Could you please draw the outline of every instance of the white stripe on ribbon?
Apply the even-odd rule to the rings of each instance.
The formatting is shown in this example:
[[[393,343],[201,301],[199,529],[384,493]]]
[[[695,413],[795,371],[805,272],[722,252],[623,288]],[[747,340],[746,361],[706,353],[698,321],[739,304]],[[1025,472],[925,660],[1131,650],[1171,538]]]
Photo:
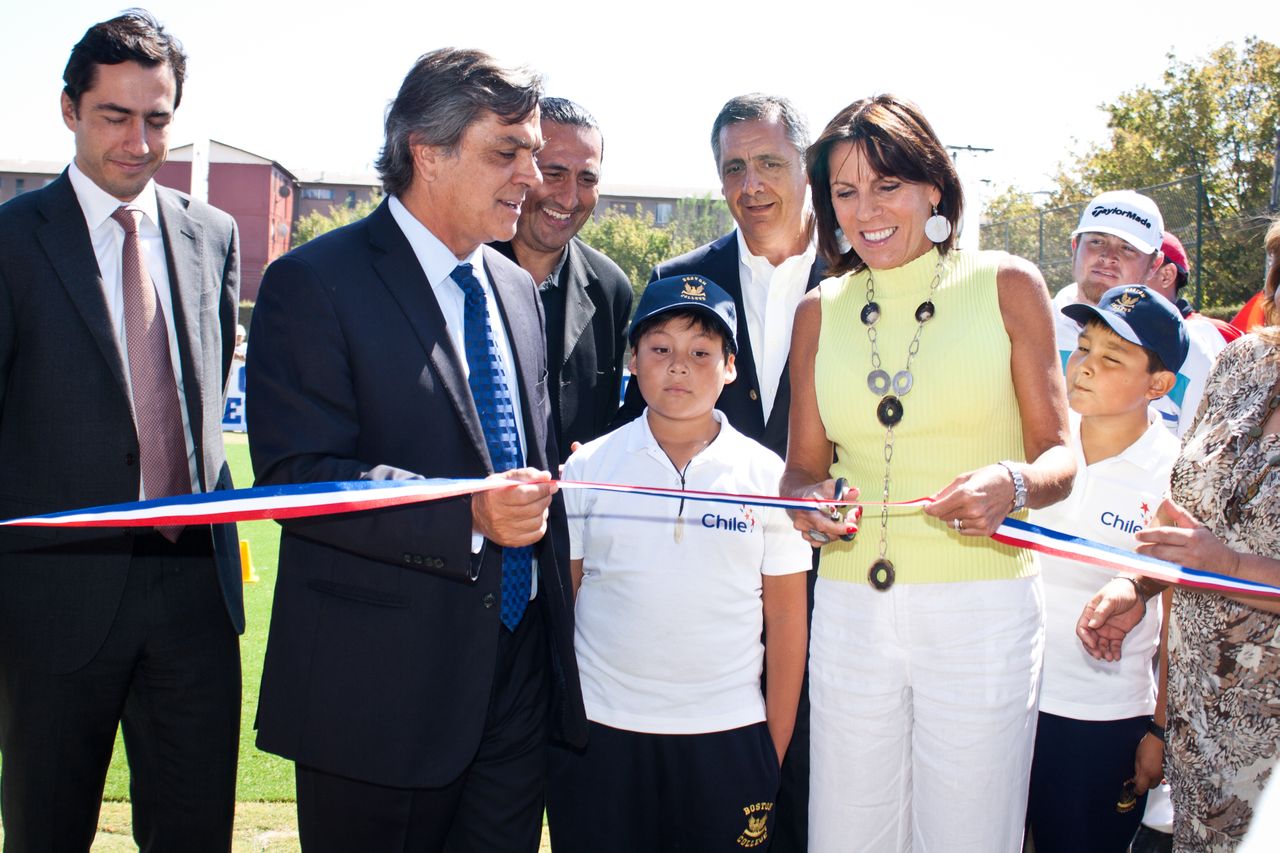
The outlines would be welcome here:
[[[1187,567],[1110,546],[1012,518],[1006,518],[991,537],[1003,543],[1065,558],[1113,571],[1138,574],[1166,583],[1223,592],[1280,597],[1280,589],[1269,585]]]
[[[1,521],[0,526],[78,527],[145,527],[311,517],[419,503],[515,486],[518,482],[487,479],[424,479],[330,482],[247,488],[111,505]],[[1097,543],[1008,517],[992,536],[996,541],[1074,560],[1114,571],[1133,572],[1161,581],[1197,588],[1280,598],[1280,588],[1185,567]],[[876,502],[798,498],[561,480],[560,488],[580,488],[695,501],[808,510],[834,506],[881,506]],[[928,504],[928,499],[888,503],[896,508],[918,508]]]

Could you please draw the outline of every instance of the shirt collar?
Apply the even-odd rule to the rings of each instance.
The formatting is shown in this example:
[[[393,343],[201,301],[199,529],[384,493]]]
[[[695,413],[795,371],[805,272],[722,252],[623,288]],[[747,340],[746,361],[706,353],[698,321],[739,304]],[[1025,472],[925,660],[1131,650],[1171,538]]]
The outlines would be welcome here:
[[[558,285],[561,275],[567,261],[569,248],[569,244],[566,244],[561,253],[559,260],[545,279],[539,283],[539,289],[545,289],[555,287]]]
[[[756,276],[762,272],[770,272],[776,269],[765,257],[752,254],[747,244],[740,228],[735,227],[735,231],[739,257],[742,263],[746,264]],[[811,236],[808,244],[802,253],[788,257],[779,267],[799,258],[807,268],[812,265],[816,257],[816,240]]]
[[[434,289],[450,277],[458,265],[465,262],[471,264],[477,278],[487,287],[487,277],[483,271],[482,246],[477,246],[470,255],[461,260],[405,207],[394,194],[388,203],[391,214],[410,244],[425,274]]]
[[[628,439],[627,448],[628,452],[644,452],[656,455],[661,458],[666,458],[665,453],[652,433],[648,423],[647,414],[648,409],[646,406],[641,415],[632,422],[632,429]],[[737,433],[720,410],[714,408],[713,416],[720,425],[720,432],[713,441],[693,458],[692,463],[698,463],[705,458],[715,458],[722,449],[732,444]]]
[[[143,228],[149,225],[159,231],[158,204],[154,180],[149,180],[136,198],[130,202],[123,202],[104,190],[80,170],[73,159],[68,168],[68,176],[85,218],[88,229],[92,232],[99,228],[119,207],[126,205],[135,207],[144,213]]]

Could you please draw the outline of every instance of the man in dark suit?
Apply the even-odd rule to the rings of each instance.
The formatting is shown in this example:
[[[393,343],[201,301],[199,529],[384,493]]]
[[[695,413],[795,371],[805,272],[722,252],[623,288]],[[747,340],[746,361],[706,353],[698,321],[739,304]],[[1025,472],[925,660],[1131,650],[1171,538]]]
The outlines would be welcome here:
[[[737,430],[786,457],[790,392],[787,361],[794,312],[802,296],[824,278],[825,265],[816,253],[804,157],[809,142],[806,121],[787,98],[750,93],[730,99],[713,122],[711,145],[725,198],[737,227],[732,233],[654,268],[649,281],[686,274],[700,274],[724,288],[734,299],[738,320],[737,379],[723,390],[716,404]],[[783,767],[782,783],[775,809],[774,853],[804,852],[807,846],[809,720],[806,676],[796,727]],[[614,425],[634,419],[644,408],[639,390],[632,382]],[[809,576],[810,613],[816,571]]]
[[[603,140],[595,119],[579,105],[562,98],[543,97],[539,105],[544,146],[537,156],[544,182],[528,193],[513,240],[492,245],[533,276],[546,313],[546,337],[551,408],[561,457],[566,459],[574,442],[584,443],[604,434],[618,408],[633,293],[625,273],[607,257],[576,237],[598,202]]]
[[[62,118],[75,135],[75,157],[68,170],[44,188],[17,197],[0,211],[0,518],[231,487],[221,436],[222,400],[233,349],[239,280],[237,234],[230,216],[151,181],[168,153],[168,127],[181,98],[185,61],[180,45],[145,13],[134,11],[90,28],[73,50],[64,75]],[[239,634],[245,622],[234,525],[132,530],[0,528],[0,750],[3,754],[2,803],[6,850],[86,850],[91,846],[117,726],[122,724],[130,770],[134,836],[142,850],[228,850],[231,840],[240,708]]]
[[[385,143],[378,164],[388,199],[367,218],[314,240],[273,263],[265,275],[254,315],[247,369],[251,450],[258,484],[435,477],[496,479],[513,485],[464,497],[352,515],[285,522],[258,715],[258,747],[296,761],[300,837],[305,850],[535,851],[539,844],[548,733],[578,744],[585,738],[585,719],[573,652],[572,599],[563,504],[548,473],[558,465],[550,422],[541,304],[528,274],[484,243],[511,238],[528,192],[538,185],[540,79],[528,72],[504,68],[480,51],[440,49],[418,59],[387,114]]]

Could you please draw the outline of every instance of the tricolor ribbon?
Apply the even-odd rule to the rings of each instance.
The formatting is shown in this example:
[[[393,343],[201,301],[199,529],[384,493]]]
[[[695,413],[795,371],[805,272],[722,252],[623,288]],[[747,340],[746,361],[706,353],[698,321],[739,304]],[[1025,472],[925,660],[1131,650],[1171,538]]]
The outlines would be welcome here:
[[[0,521],[0,526],[81,527],[149,527],[311,517],[419,503],[519,485],[513,481],[489,479],[424,479],[309,483],[230,490],[95,507]],[[1082,562],[1111,571],[1135,573],[1167,583],[1223,592],[1280,597],[1280,588],[1186,567],[1109,546],[1007,517],[992,536],[999,542]],[[581,488],[663,498],[800,510],[822,510],[835,506],[881,506],[876,502],[787,497],[561,480],[560,488]],[[927,499],[887,503],[894,508],[919,508],[929,503]]]

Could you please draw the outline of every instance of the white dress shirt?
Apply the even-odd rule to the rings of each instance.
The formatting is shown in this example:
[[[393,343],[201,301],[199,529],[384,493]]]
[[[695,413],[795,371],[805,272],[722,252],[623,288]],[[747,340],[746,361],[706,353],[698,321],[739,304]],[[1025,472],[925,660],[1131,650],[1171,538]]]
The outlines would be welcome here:
[[[101,275],[103,291],[111,328],[125,367],[125,380],[132,394],[128,358],[122,274],[122,253],[125,234],[123,227],[110,217],[113,212],[126,204],[100,188],[72,162],[68,171],[70,181],[85,219]],[[195,494],[203,490],[198,480],[194,444],[185,395],[165,248],[159,224],[158,204],[154,181],[149,181],[137,197],[127,204],[144,212],[139,227],[139,242],[148,273],[157,290],[159,308],[164,318],[169,342],[169,350],[182,421],[192,489]],[[139,472],[139,498],[146,497]]]
[[[748,330],[759,383],[764,417],[766,422],[770,416],[783,370],[788,358],[795,312],[805,293],[812,265],[816,257],[816,245],[811,241],[803,253],[789,257],[775,268],[765,257],[753,255],[748,248],[742,232],[736,229],[739,263],[739,275]]]

